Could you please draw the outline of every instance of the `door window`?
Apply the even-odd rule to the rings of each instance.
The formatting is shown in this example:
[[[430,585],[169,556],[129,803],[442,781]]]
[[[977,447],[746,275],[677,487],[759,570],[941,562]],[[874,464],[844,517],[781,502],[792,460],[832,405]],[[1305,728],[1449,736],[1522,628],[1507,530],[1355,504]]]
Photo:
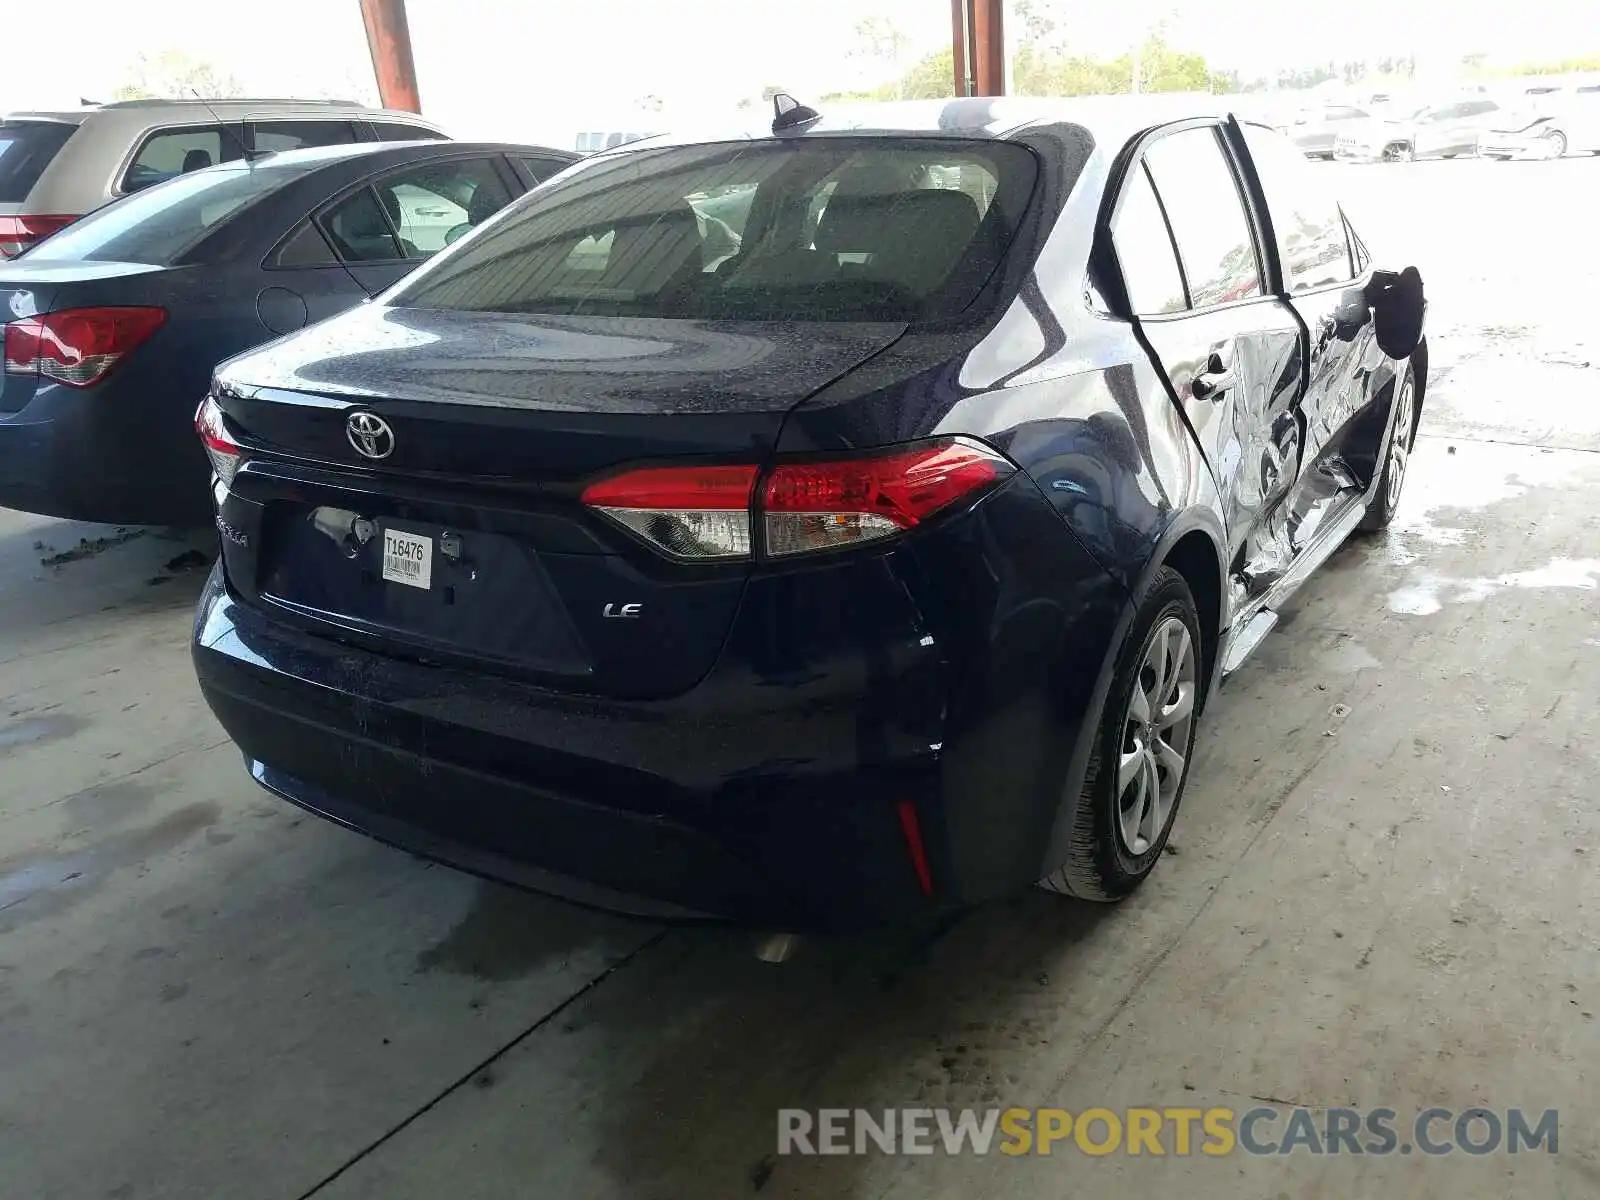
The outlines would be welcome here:
[[[1287,140],[1260,125],[1244,125],[1245,139],[1271,218],[1287,291],[1299,293],[1349,280],[1352,276],[1349,248],[1339,207],[1328,193],[1319,173],[1314,173]]]
[[[522,156],[517,156],[517,159],[533,178],[536,184],[541,183],[559,172],[569,165],[566,161]]]
[[[1189,129],[1159,139],[1145,151],[1145,160],[1170,223],[1194,309],[1234,301],[1261,294],[1260,275],[1250,225],[1215,127]]]
[[[350,121],[314,120],[256,121],[253,126],[255,149],[259,152],[277,152],[309,147],[349,144],[358,140],[354,126]]]
[[[239,127],[206,126],[160,131],[149,136],[141,146],[121,183],[122,191],[134,191],[149,187],[188,172],[240,158]]]
[[[1183,283],[1168,227],[1147,174],[1142,165],[1130,173],[1112,228],[1112,240],[1134,313],[1147,315],[1181,312],[1187,307]]]
[[[406,259],[427,258],[510,203],[511,195],[491,159],[427,163],[400,171],[374,185],[399,235]]]

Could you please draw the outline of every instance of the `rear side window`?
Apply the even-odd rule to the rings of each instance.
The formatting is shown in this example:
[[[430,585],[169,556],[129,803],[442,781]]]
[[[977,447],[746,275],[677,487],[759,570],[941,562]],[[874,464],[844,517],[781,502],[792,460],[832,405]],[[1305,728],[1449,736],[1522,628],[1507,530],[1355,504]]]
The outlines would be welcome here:
[[[431,128],[392,121],[376,121],[370,123],[379,141],[447,140],[445,134]]]
[[[24,203],[34,185],[57,154],[78,129],[77,125],[51,121],[2,121],[0,125],[0,203]]]
[[[1141,165],[1130,172],[1112,229],[1112,240],[1123,275],[1133,313],[1147,315],[1181,312],[1187,307],[1184,287],[1168,228],[1145,169]]]
[[[1296,294],[1352,279],[1351,255],[1340,210],[1320,178],[1286,139],[1261,126],[1244,125],[1245,139],[1269,212],[1287,289]]]
[[[1145,151],[1145,160],[1170,222],[1194,309],[1234,301],[1261,294],[1260,276],[1250,225],[1216,130],[1208,127],[1185,130],[1159,139]]]
[[[358,140],[353,123],[349,121],[313,120],[284,120],[280,121],[261,121],[253,123],[254,149],[259,152],[278,152],[310,147],[350,144]]]
[[[154,132],[143,142],[124,176],[121,185],[123,192],[138,191],[187,173],[240,157],[242,127],[208,126]]]
[[[350,263],[395,261],[404,258],[390,222],[379,200],[370,187],[364,187],[333,206],[322,218],[321,223],[340,260]]]
[[[938,319],[965,310],[1002,260],[1033,190],[1037,167],[1030,151],[1012,144],[935,139],[820,138],[797,142],[677,147],[643,150],[592,166],[540,190],[491,231],[400,287],[390,298],[394,304],[446,309],[709,319],[814,321]]]

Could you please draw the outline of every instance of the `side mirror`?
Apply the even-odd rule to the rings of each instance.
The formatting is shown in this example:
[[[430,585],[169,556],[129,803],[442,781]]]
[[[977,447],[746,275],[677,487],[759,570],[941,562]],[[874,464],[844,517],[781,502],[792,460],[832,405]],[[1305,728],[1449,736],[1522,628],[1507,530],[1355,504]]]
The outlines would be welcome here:
[[[1366,289],[1366,300],[1372,309],[1377,343],[1386,355],[1395,359],[1408,359],[1420,343],[1426,306],[1423,283],[1420,273],[1415,266],[1409,266],[1400,272],[1376,271]]]

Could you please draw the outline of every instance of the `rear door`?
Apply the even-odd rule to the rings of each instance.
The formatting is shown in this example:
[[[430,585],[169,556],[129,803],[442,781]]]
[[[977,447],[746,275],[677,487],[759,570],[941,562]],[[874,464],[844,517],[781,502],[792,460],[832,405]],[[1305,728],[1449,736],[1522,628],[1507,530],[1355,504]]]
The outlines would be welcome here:
[[[510,202],[525,189],[509,166],[498,154],[462,158],[430,159],[388,172],[335,201],[315,219],[332,252],[370,296],[394,284],[428,258]]]
[[[1125,181],[1112,224],[1112,238],[1141,334],[1164,373],[1213,471],[1227,514],[1230,560],[1236,570],[1261,542],[1275,542],[1266,531],[1267,519],[1289,492],[1299,468],[1300,440],[1295,408],[1302,386],[1300,326],[1289,306],[1265,290],[1256,236],[1239,185],[1237,167],[1217,125],[1203,122],[1161,132],[1143,146],[1136,166]],[[1280,570],[1246,572],[1253,593],[1269,586]]]
[[[1308,333],[1308,368],[1306,386],[1299,407],[1303,417],[1303,470],[1325,465],[1323,459],[1340,448],[1349,423],[1369,401],[1369,380],[1384,356],[1377,347],[1365,289],[1370,277],[1370,265],[1357,259],[1345,216],[1327,187],[1274,131],[1255,124],[1233,125],[1232,135],[1244,143],[1259,190],[1258,200],[1277,249],[1281,293],[1303,321]]]

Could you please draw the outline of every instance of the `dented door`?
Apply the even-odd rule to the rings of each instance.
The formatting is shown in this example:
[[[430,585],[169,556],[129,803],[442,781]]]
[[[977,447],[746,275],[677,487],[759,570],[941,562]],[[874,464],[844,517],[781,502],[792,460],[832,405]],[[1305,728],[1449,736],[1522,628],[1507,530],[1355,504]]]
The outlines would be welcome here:
[[[1244,169],[1216,126],[1207,125],[1177,130],[1146,145],[1143,156],[1182,269],[1186,306],[1181,312],[1141,315],[1140,331],[1169,381],[1215,477],[1224,507],[1231,573],[1248,598],[1269,587],[1289,564],[1281,551],[1280,512],[1300,473],[1303,451],[1301,422],[1296,410],[1303,390],[1301,326],[1289,304],[1271,292],[1259,253],[1257,232],[1243,198]]]

